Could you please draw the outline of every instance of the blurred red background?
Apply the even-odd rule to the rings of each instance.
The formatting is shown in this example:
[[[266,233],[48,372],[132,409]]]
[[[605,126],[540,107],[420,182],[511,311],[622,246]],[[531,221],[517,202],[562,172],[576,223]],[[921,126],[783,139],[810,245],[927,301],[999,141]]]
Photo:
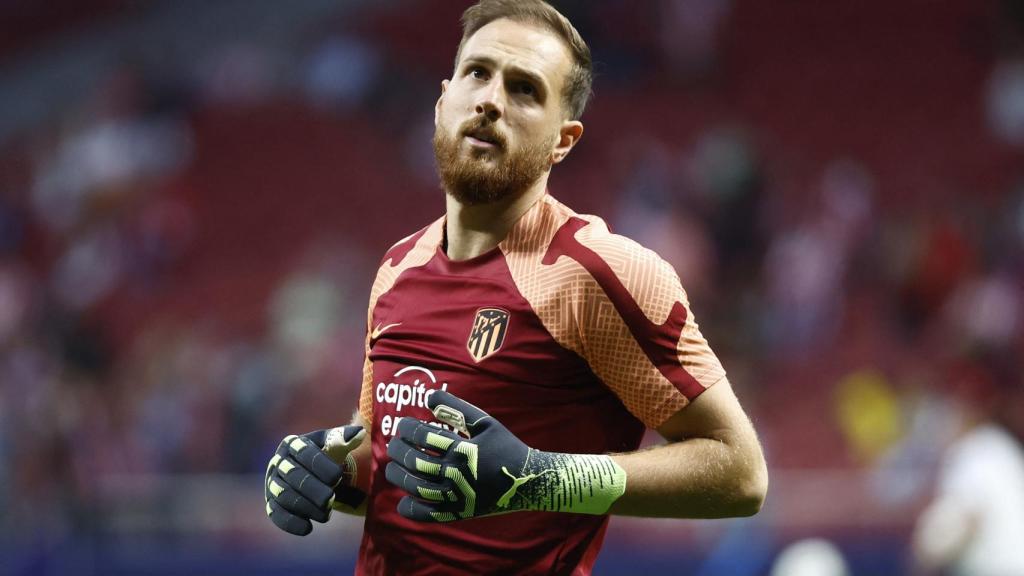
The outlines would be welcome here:
[[[387,247],[443,213],[430,145],[434,100],[452,65],[464,2],[96,2],[10,2],[0,5],[0,364],[0,544],[8,574],[269,573],[284,566],[349,572],[361,532],[357,519],[338,518],[302,542],[277,533],[263,517],[261,478],[266,460],[282,435],[346,422],[356,405],[370,276]],[[773,483],[764,511],[754,519],[714,523],[614,519],[597,574],[635,573],[636,566],[682,574],[764,574],[780,547],[797,538],[824,535],[837,543],[857,575],[905,571],[910,530],[932,488],[939,459],[967,405],[1021,432],[1020,368],[1024,225],[1021,164],[1024,127],[1024,11],[1011,1],[787,2],[574,0],[557,3],[589,40],[597,64],[596,97],[585,116],[586,138],[552,179],[551,194],[661,253],[678,270],[702,326],[763,437]]]

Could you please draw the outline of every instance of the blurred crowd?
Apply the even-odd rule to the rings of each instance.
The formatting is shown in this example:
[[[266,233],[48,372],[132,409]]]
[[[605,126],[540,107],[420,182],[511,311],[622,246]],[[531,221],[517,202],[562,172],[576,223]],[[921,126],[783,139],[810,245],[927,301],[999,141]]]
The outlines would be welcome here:
[[[74,106],[0,145],[0,486],[0,535],[84,534],[109,528],[99,507],[118,478],[197,474],[260,474],[280,436],[348,421],[358,395],[368,290],[376,262],[391,243],[442,212],[429,143],[433,99],[454,53],[460,5],[441,9],[410,0],[398,10],[366,5],[306,32],[301,49],[285,55],[254,43],[224,43],[179,75],[155,75],[125,55]],[[574,1],[560,3],[593,47],[598,65],[596,95],[581,150],[553,178],[552,193],[582,211],[598,213],[618,231],[658,251],[681,275],[698,319],[763,435],[771,468],[847,469],[874,477],[873,506],[918,511],[944,448],[963,430],[966,414],[999,423],[1024,438],[1024,397],[1019,374],[1024,347],[1024,174],[1019,169],[1024,136],[1024,15],[1010,3],[952,2],[961,9],[937,25],[936,42],[968,36],[965,59],[947,65],[966,78],[958,93],[973,99],[932,130],[906,138],[931,159],[994,153],[1003,161],[976,165],[995,172],[964,179],[939,161],[921,166],[911,149],[882,167],[832,132],[817,150],[802,138],[820,138],[803,118],[762,110],[740,79],[752,66],[783,79],[798,74],[779,61],[750,62],[772,21],[731,0],[668,0],[646,3]],[[252,148],[294,149],[279,171],[297,184],[264,203],[231,177],[273,171]],[[387,151],[361,166],[302,160],[320,154],[304,126],[331,126],[340,146]],[[249,269],[231,260],[267,244],[229,234],[254,204],[281,211],[265,222],[274,251],[248,255]],[[258,125],[283,110],[291,132],[249,130],[235,157],[215,152],[225,126]],[[886,127],[918,105],[894,98],[893,109],[843,109],[830,112]],[[313,206],[300,224],[275,225],[291,203]],[[396,174],[389,189],[364,189],[372,171]],[[880,18],[916,11],[872,3]],[[344,171],[328,185],[307,176]],[[317,210],[317,195],[333,196],[331,209]]]

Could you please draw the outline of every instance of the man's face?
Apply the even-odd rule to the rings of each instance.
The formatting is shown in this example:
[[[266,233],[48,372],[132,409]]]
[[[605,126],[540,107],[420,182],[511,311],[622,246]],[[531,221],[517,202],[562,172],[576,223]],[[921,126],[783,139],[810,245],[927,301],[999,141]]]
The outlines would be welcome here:
[[[503,19],[485,25],[467,40],[452,79],[443,83],[442,95],[436,109],[434,146],[441,178],[448,193],[465,205],[490,203],[522,194],[565,155],[556,151],[562,139],[560,132],[565,123],[562,90],[571,65],[570,54],[561,40],[543,28]]]

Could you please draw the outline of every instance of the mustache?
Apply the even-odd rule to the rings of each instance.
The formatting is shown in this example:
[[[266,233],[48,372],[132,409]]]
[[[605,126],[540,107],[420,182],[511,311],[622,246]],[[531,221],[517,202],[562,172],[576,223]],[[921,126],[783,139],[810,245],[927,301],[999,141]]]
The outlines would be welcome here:
[[[475,138],[493,143],[500,149],[504,150],[507,146],[507,139],[504,134],[495,127],[494,123],[482,116],[465,121],[460,127],[459,134],[463,136],[471,136]]]

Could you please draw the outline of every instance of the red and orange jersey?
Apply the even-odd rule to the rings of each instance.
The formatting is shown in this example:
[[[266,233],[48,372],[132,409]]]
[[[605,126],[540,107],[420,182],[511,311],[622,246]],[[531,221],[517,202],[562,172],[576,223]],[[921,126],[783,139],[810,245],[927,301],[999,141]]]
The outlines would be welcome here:
[[[636,450],[645,427],[657,428],[710,386],[725,378],[724,370],[698,329],[677,275],[660,257],[628,239],[611,233],[600,218],[576,214],[550,196],[543,197],[517,223],[497,248],[470,260],[450,261],[443,250],[444,218],[398,243],[386,254],[371,292],[360,414],[370,424],[373,457],[370,499],[359,566],[360,573],[424,573],[456,557],[466,565],[448,566],[448,572],[477,573],[482,565],[502,573],[560,572],[588,573],[598,552],[607,522],[605,517],[527,512],[442,525],[420,525],[400,517],[395,509],[402,493],[385,481],[386,447],[401,416],[434,421],[424,402],[433,390],[445,389],[486,410],[530,446],[543,450],[576,453],[604,453]]]

